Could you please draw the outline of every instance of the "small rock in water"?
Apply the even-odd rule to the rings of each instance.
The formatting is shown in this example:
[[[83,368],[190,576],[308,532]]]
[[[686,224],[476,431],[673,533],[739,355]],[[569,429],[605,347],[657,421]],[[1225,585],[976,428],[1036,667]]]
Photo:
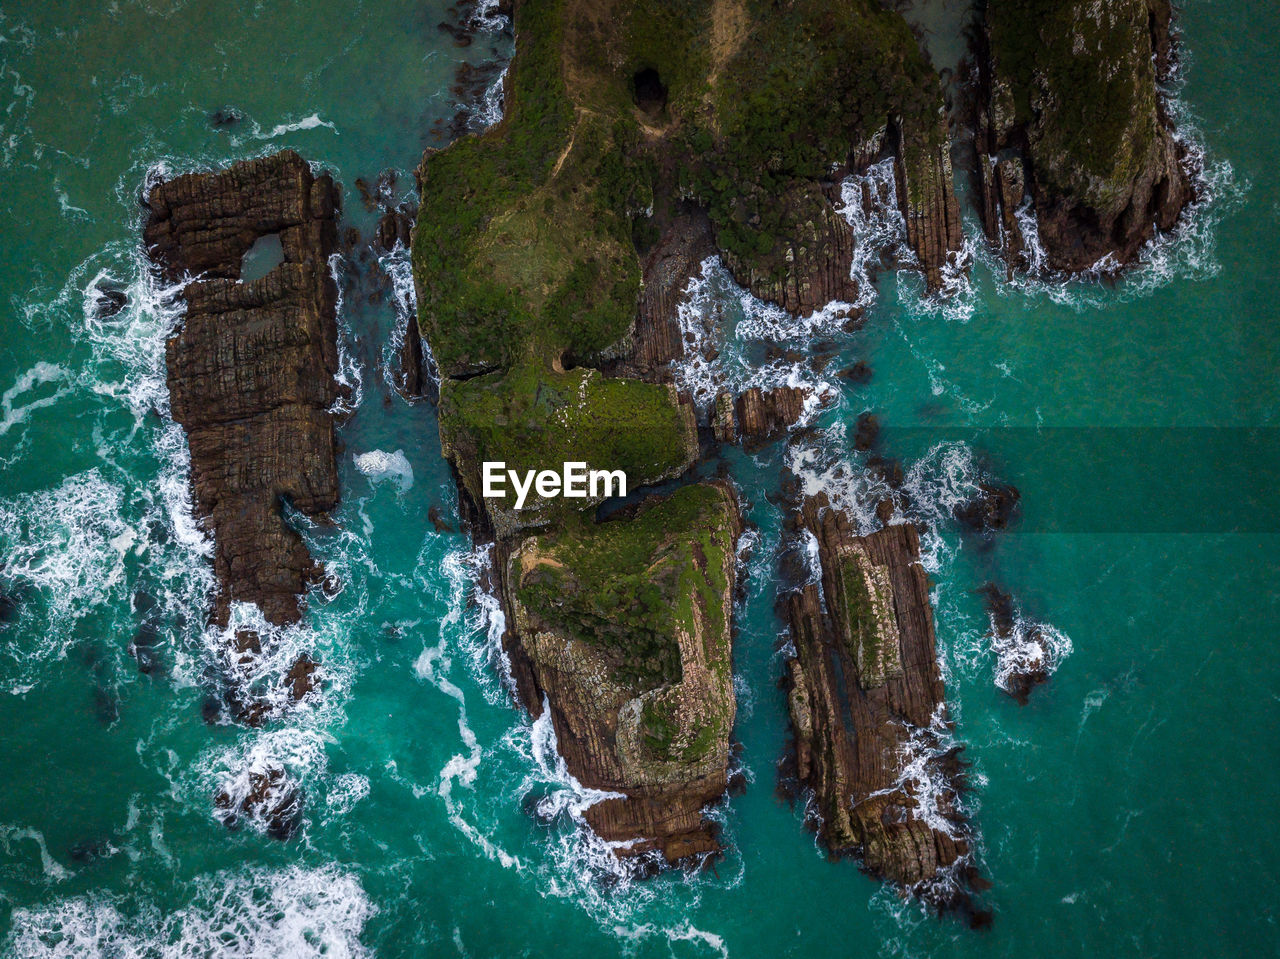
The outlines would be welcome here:
[[[869,383],[872,378],[872,369],[865,361],[859,361],[850,366],[840,371],[837,375],[856,385],[863,385]]]
[[[979,486],[979,492],[967,502],[957,505],[953,512],[958,522],[971,532],[986,533],[1006,529],[1015,516],[1020,496],[1018,489],[1010,484],[981,482]]]
[[[860,451],[869,451],[876,443],[880,430],[879,418],[873,412],[863,412],[857,419],[854,441],[854,449]]]
[[[209,123],[216,129],[220,129],[230,127],[240,123],[243,118],[237,111],[231,108],[220,108],[209,114]]]
[[[124,290],[113,285],[99,284],[94,289],[94,301],[93,312],[96,319],[107,319],[120,313],[128,304],[128,297]]]

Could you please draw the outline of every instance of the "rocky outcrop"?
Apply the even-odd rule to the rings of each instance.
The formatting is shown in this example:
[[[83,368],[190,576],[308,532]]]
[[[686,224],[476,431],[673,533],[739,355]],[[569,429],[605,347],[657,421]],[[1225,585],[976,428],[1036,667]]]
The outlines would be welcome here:
[[[339,502],[333,406],[340,396],[335,314],[337,291],[327,262],[337,246],[338,191],[328,174],[317,176],[297,153],[288,152],[236,164],[223,172],[185,175],[152,186],[144,238],[149,254],[170,279],[192,278],[182,290],[187,309],[182,326],[165,346],[172,415],[188,433],[195,512],[214,537],[213,563],[219,586],[210,616],[214,623],[225,627],[233,602],[255,603],[270,624],[285,625],[301,620],[304,591],[320,578],[320,570],[298,533],[283,520],[283,503],[319,520]],[[240,283],[242,258],[260,237],[279,235],[284,261],[258,280]]]
[[[730,620],[735,582],[735,547],[740,524],[733,495],[727,484],[702,484],[683,488],[665,500],[649,499],[636,514],[565,534],[529,537],[505,558],[504,599],[514,624],[505,641],[523,703],[536,718],[549,708],[558,747],[570,773],[585,787],[613,794],[587,807],[586,822],[620,857],[673,862],[704,860],[719,850],[715,824],[704,816],[704,808],[724,794],[728,779],[729,743],[735,712],[732,678]]]
[[[235,829],[243,822],[250,822],[273,838],[285,840],[291,837],[301,823],[304,807],[303,794],[300,787],[278,763],[268,763],[259,768],[252,768],[227,782],[214,796],[215,816],[229,828]]]
[[[1159,230],[1170,230],[1193,195],[1183,147],[1178,141],[1156,85],[1172,64],[1169,0],[1126,0],[1094,5],[1082,0],[995,0],[987,6],[985,28],[978,45],[979,82],[975,118],[979,204],[987,234],[1009,261],[1011,269],[1032,267],[1025,256],[1030,240],[1015,214],[1029,198],[1048,270],[1075,272],[1100,267],[1114,269],[1133,261],[1142,245]]]
[[[895,173],[899,203],[906,226],[908,243],[916,255],[929,292],[938,292],[944,287],[944,272],[963,245],[963,230],[958,202],[955,194],[946,111],[939,110],[932,124],[918,130],[904,121],[895,125]]]
[[[712,423],[715,436],[718,442],[741,443],[748,449],[756,448],[783,436],[801,420],[812,397],[812,391],[802,387],[784,386],[769,390],[753,387],[745,391],[734,400],[728,392],[717,395]]]
[[[920,564],[918,535],[913,525],[889,526],[867,537],[858,536],[845,517],[820,497],[804,501],[800,524],[818,539],[822,584],[811,583],[786,596],[784,606],[796,655],[787,665],[788,702],[795,739],[795,775],[813,794],[810,808],[822,842],[833,855],[855,855],[870,874],[912,890],[940,906],[970,909],[967,887],[979,882],[972,865],[969,828],[957,803],[962,778],[955,750],[947,751],[942,743],[949,729],[926,576]]]
[[[669,364],[685,355],[686,344],[682,340],[678,309],[685,296],[689,281],[699,273],[703,261],[714,253],[715,248],[710,224],[702,211],[694,210],[676,215],[656,244],[642,257],[642,278],[640,299],[629,352],[621,361],[606,366],[610,373],[656,380],[670,377]]]
[[[958,523],[968,532],[986,535],[1006,529],[1016,518],[1021,495],[1019,490],[1011,484],[990,480],[983,480],[978,483],[976,492],[967,500],[953,507],[953,514]]]
[[[744,198],[742,204],[745,209],[767,206],[778,215],[780,223],[772,249],[766,256],[755,256],[748,260],[727,249],[723,249],[723,259],[736,281],[759,298],[776,304],[794,315],[809,315],[834,300],[851,303],[857,299],[858,288],[851,275],[854,240],[849,224],[837,211],[834,202],[839,196],[838,182],[820,184],[796,179],[780,196]]]

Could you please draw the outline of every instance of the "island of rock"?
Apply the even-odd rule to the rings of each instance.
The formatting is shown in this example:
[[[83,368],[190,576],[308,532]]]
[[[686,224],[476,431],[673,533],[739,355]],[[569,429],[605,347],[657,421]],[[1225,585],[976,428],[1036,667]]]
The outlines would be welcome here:
[[[970,828],[957,802],[962,776],[954,753],[940,748],[950,725],[946,717],[945,692],[936,656],[933,615],[915,527],[909,524],[887,526],[868,536],[859,536],[846,517],[820,494],[803,502],[798,527],[817,539],[821,578],[787,595],[784,604],[795,654],[787,663],[788,703],[795,743],[795,775],[812,793],[811,811],[822,842],[833,855],[856,855],[870,874],[913,890],[941,907],[968,909],[974,921],[985,922],[985,915],[972,909],[968,889],[983,885],[972,862]]]
[[[1177,138],[1159,87],[1172,70],[1171,0],[1117,0],[1103,4],[1080,0],[990,0],[976,46],[978,74],[975,115],[979,204],[987,234],[1015,270],[1031,267],[1029,227],[1035,227],[1049,270],[1075,272],[1090,269],[1115,270],[1133,261],[1156,230],[1171,230],[1193,194],[1185,147]]]
[[[196,516],[212,534],[218,588],[212,602],[211,623],[226,627],[233,603],[254,603],[270,625],[288,625],[301,620],[305,591],[323,575],[300,536],[283,518],[284,502],[310,517],[323,518],[339,501],[333,407],[343,391],[337,380],[336,289],[328,261],[337,248],[338,191],[329,175],[316,175],[298,154],[288,151],[239,163],[219,172],[186,174],[153,185],[146,199],[145,247],[169,282],[184,282],[185,317],[166,349],[171,412],[187,432],[191,454],[191,482]],[[237,719],[254,724],[265,719],[269,698],[230,682],[228,696]],[[260,651],[261,638],[252,630],[239,630],[224,651],[229,680]],[[288,696],[299,699],[313,687],[316,664],[303,655],[282,681]],[[247,253],[264,239],[275,246],[280,260],[257,278],[241,278]]]

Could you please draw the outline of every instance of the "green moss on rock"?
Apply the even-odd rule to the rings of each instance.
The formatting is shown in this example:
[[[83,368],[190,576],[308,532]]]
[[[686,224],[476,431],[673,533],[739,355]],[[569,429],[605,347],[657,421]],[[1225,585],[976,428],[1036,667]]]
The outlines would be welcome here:
[[[726,682],[729,676],[729,640],[725,599],[734,560],[734,505],[722,488],[701,484],[683,488],[640,511],[636,516],[594,524],[584,522],[566,527],[562,533],[538,537],[523,547],[516,597],[530,616],[604,653],[617,679],[638,693],[682,681],[682,660],[678,636],[705,638],[701,659]],[[653,735],[661,740],[661,724],[654,718]]]

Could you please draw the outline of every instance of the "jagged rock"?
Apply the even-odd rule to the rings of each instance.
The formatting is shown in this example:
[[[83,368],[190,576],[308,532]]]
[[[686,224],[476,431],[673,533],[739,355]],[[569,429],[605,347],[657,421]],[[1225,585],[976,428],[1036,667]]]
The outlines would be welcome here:
[[[777,212],[783,224],[774,247],[767,256],[746,260],[727,250],[722,250],[723,259],[736,281],[761,299],[774,303],[795,315],[807,315],[835,300],[851,303],[857,299],[858,288],[851,276],[854,240],[848,222],[837,212],[833,201],[838,195],[836,183],[819,184],[796,180],[781,195],[764,198],[743,197],[743,207],[767,204]]]
[[[272,838],[288,840],[301,823],[303,808],[303,795],[300,787],[279,764],[269,763],[264,768],[248,770],[219,790],[214,797],[215,815],[229,828],[237,828],[242,820],[255,821]]]
[[[605,366],[612,374],[662,380],[668,376],[667,365],[685,354],[677,312],[690,279],[698,273],[702,263],[715,249],[710,224],[705,215],[697,210],[676,215],[654,247],[643,256],[641,295],[628,353],[619,361]]]
[[[1015,516],[1020,497],[1019,491],[1014,485],[984,481],[978,484],[978,492],[969,500],[956,506],[953,513],[958,522],[971,532],[987,534],[991,532],[1006,529]]]
[[[984,32],[978,37],[979,91],[975,112],[979,204],[988,238],[1000,248],[1013,269],[1031,266],[1025,259],[1026,239],[1013,214],[1026,195],[1031,198],[1047,269],[1074,272],[1102,265],[1114,269],[1131,262],[1157,229],[1172,229],[1192,195],[1183,146],[1178,142],[1157,85],[1172,64],[1169,0],[1125,0],[1095,5],[1081,0],[1036,0],[1034,10],[1003,0],[988,4]]]
[[[1019,622],[1019,612],[1011,594],[1001,589],[994,583],[988,582],[977,590],[983,598],[990,622],[990,638],[1000,660],[997,670],[997,684],[1021,705],[1025,705],[1032,690],[1047,681],[1052,674],[1050,649],[1053,645],[1042,624]]]
[[[785,386],[766,391],[754,386],[738,396],[736,403],[736,415],[738,438],[748,447],[759,446],[783,435],[800,420],[811,393],[806,388]]]
[[[313,690],[319,688],[320,682],[317,676],[318,664],[307,654],[303,652],[294,663],[284,677],[284,683],[291,697],[295,702],[300,701]]]
[[[165,345],[172,416],[188,431],[195,512],[215,537],[214,566],[219,586],[211,614],[213,623],[226,626],[232,601],[254,602],[271,624],[284,625],[301,620],[303,591],[321,575],[300,536],[282,518],[282,498],[308,516],[322,517],[338,503],[333,404],[339,397],[335,310],[338,293],[327,262],[337,245],[338,192],[329,175],[315,176],[300,155],[286,152],[237,164],[221,172],[183,175],[152,187],[144,239],[149,254],[171,280],[198,275],[182,291],[188,309],[181,328]],[[285,261],[253,283],[239,283],[242,259],[257,240],[272,233],[279,236]],[[263,710],[247,701],[239,712],[246,722],[260,720]],[[252,655],[256,641],[237,636],[235,656]]]
[[[99,284],[93,290],[94,301],[93,310],[94,317],[100,320],[109,318],[121,312],[128,305],[128,297],[125,291],[113,285]]]
[[[943,271],[963,245],[963,228],[955,192],[946,114],[940,103],[931,128],[914,129],[905,120],[896,125],[895,170],[899,203],[906,225],[908,242],[918,259],[930,293],[941,290],[944,283]]]
[[[400,362],[399,377],[395,387],[408,400],[418,399],[426,395],[430,382],[422,346],[421,336],[416,316],[409,316],[400,348]]]
[[[413,221],[412,211],[402,207],[392,209],[387,209],[380,218],[376,230],[375,241],[376,247],[384,253],[392,251],[398,244],[406,249],[410,246]]]
[[[505,640],[523,703],[536,718],[549,707],[558,745],[570,773],[586,787],[623,794],[591,805],[583,814],[590,825],[623,858],[658,853],[667,862],[703,859],[719,850],[715,825],[703,815],[704,808],[725,793],[735,704],[730,667],[730,620],[735,584],[734,548],[740,528],[737,507],[727,483],[685,487],[665,501],[648,501],[634,517],[611,520],[567,537],[539,536],[526,539],[506,558],[503,594],[514,627]]]
[[[864,538],[821,496],[803,502],[801,524],[818,538],[823,587],[811,584],[787,596],[784,606],[797,656],[787,663],[788,704],[795,741],[795,771],[799,781],[812,791],[812,810],[822,843],[835,855],[856,855],[870,874],[908,888],[940,906],[970,909],[967,885],[977,879],[971,860],[971,831],[956,803],[962,780],[956,755],[942,750],[940,739],[949,725],[945,716],[944,689],[937,662],[927,576],[919,563],[919,537],[913,525],[893,525]],[[926,806],[907,764],[921,758],[932,784]]]
[[[739,438],[734,399],[731,393],[727,391],[721,391],[716,396],[712,422],[714,436],[717,442],[724,443],[736,443]]]

